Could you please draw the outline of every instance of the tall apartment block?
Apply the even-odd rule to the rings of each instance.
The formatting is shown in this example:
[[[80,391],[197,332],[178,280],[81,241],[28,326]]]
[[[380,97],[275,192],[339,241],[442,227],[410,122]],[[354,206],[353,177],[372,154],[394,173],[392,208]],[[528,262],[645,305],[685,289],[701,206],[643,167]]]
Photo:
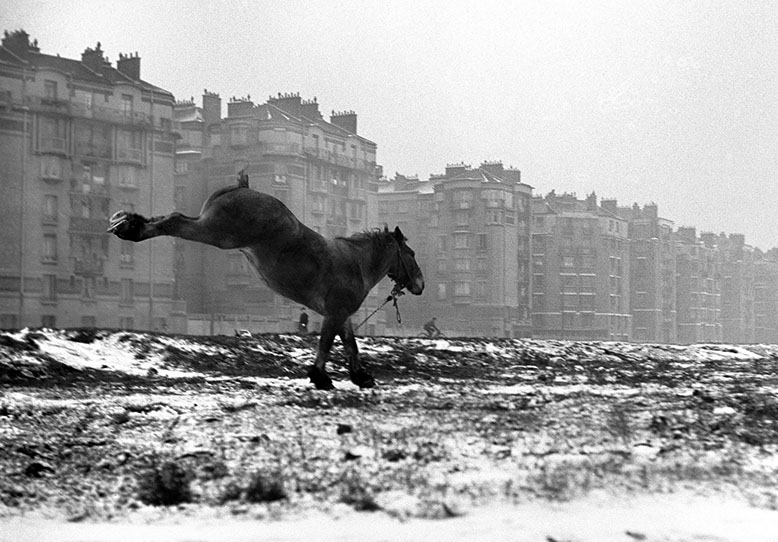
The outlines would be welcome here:
[[[404,330],[395,324],[391,308],[385,318],[390,334],[418,333],[425,322],[435,316],[441,329],[449,335],[524,337],[531,335],[529,258],[532,187],[522,182],[519,169],[505,168],[501,162],[484,162],[478,169],[462,164],[448,165],[443,174],[433,175],[425,182],[398,175],[394,181],[382,187],[378,194],[379,220],[388,223],[397,222],[407,235],[425,274],[426,289],[423,299],[402,299]]]
[[[677,339],[679,343],[688,344],[703,342],[718,342],[722,341],[721,308],[720,262],[715,233],[704,233],[698,238],[695,227],[679,227],[676,234]]]
[[[776,259],[775,248],[765,254],[760,254],[754,264],[754,342],[761,343],[778,343],[778,259]]]
[[[676,272],[675,235],[672,221],[659,217],[657,204],[648,204],[641,207],[636,203],[631,207],[618,207],[618,214],[629,221],[630,261],[630,308],[633,319],[632,340],[642,342],[674,343],[677,339],[676,326]]]
[[[629,340],[631,336],[632,318],[630,311],[630,258],[627,220],[619,216],[616,200],[603,200],[599,206],[595,193],[580,201],[574,194],[557,194],[553,191],[543,197],[533,198],[532,255],[532,311],[534,334],[535,338],[557,338],[573,340]]]
[[[216,189],[235,184],[238,170],[246,169],[250,177],[250,188],[271,194],[283,201],[303,223],[327,237],[345,236],[377,226],[374,196],[381,169],[376,162],[377,145],[357,133],[357,114],[352,111],[332,112],[328,121],[323,118],[316,99],[304,100],[297,94],[281,94],[269,97],[264,104],[255,104],[250,97],[229,99],[226,118],[222,116],[222,99],[217,93],[205,91],[201,108],[193,100],[177,103],[174,116],[182,137],[177,151],[176,180],[176,206],[184,214],[198,214],[204,200]],[[176,243],[176,271],[180,295],[186,300],[193,332],[232,331],[232,327],[269,331],[293,331],[300,308],[267,288],[239,251],[226,251],[182,241]]]
[[[171,130],[173,95],[141,79],[139,55],[120,55],[115,67],[106,59],[100,44],[83,52],[80,61],[43,53],[25,31],[5,32],[0,49],[0,180],[3,196],[0,201],[0,327],[42,326],[57,327],[93,326],[184,331],[183,307],[173,301],[173,276],[172,241],[164,239],[136,245],[107,234],[108,218],[118,209],[128,209],[150,216],[169,212],[173,205],[174,136]]]
[[[721,297],[721,308],[720,317],[722,328],[722,341],[729,343],[751,343],[755,340],[754,317],[754,296],[755,262],[754,248],[745,243],[745,236],[741,234],[720,234],[716,239],[719,251],[720,263]]]

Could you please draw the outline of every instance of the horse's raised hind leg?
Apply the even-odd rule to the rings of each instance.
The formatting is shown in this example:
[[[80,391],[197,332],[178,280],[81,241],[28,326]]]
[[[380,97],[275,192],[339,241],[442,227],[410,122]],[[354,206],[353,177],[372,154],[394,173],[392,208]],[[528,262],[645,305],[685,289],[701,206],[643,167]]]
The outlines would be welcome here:
[[[117,212],[111,217],[109,227],[107,231],[124,240],[139,242],[159,236],[169,236],[203,243],[221,248],[236,248],[237,246],[231,236],[225,234],[211,221],[205,220],[201,217],[194,218],[186,216],[178,212],[174,212],[168,215],[150,218],[146,218],[139,214],[122,211]]]
[[[344,323],[339,333],[341,338],[349,365],[350,380],[361,388],[370,388],[375,386],[375,379],[362,366],[359,359],[358,348],[350,317]]]
[[[196,222],[197,219],[187,217],[177,212],[164,216],[148,218],[138,214],[120,210],[111,217],[108,231],[125,240],[138,242],[162,235],[168,235],[176,237],[181,237],[180,233],[184,232],[190,224]]]
[[[317,357],[313,367],[310,368],[307,374],[313,384],[319,389],[328,390],[335,388],[330,377],[326,372],[325,367],[334,339],[336,333],[337,327],[331,317],[325,317],[322,327],[318,348]]]

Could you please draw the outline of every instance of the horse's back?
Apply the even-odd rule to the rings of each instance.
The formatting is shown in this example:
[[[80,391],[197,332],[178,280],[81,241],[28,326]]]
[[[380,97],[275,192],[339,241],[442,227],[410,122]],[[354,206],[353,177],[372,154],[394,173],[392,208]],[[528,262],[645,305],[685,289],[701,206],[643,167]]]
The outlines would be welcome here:
[[[243,240],[243,246],[261,242],[265,238],[283,233],[290,235],[297,235],[302,225],[284,203],[271,195],[240,186],[230,186],[215,191],[204,203],[201,213],[201,220],[207,221],[210,227],[220,230],[231,236],[239,235]]]

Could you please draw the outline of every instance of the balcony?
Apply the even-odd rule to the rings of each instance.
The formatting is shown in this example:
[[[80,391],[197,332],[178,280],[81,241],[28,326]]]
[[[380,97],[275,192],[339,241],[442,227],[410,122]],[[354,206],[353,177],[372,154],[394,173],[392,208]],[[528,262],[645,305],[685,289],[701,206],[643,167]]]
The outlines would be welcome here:
[[[66,139],[59,137],[40,137],[39,151],[42,153],[66,154]]]
[[[106,230],[108,226],[108,221],[104,219],[92,218],[70,217],[69,232],[77,234],[100,235],[107,235]]]
[[[136,148],[117,148],[117,160],[121,162],[128,162],[132,163],[141,164],[143,156],[142,149]]]
[[[74,260],[74,274],[78,276],[87,277],[95,277],[104,275],[104,261],[96,258],[91,258],[87,259],[78,259]]]
[[[97,145],[81,143],[76,142],[75,154],[82,156],[110,159],[112,158],[112,151],[110,146],[106,145]]]
[[[262,146],[262,150],[264,154],[285,155],[298,155],[300,151],[299,150],[299,145],[295,144],[280,144],[266,143]]]
[[[34,96],[25,96],[25,102],[33,112],[58,113],[64,115],[69,115],[71,110],[69,100],[62,100],[54,98],[50,98]]]

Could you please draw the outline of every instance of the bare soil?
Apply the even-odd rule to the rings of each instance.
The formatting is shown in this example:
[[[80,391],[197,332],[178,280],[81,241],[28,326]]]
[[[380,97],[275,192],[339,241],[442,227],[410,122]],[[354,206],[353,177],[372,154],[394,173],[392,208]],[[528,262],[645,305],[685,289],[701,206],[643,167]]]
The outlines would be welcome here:
[[[328,366],[338,390],[317,392],[304,377],[318,338],[283,335],[252,337],[186,337],[106,331],[76,330],[0,333],[0,529],[7,537],[101,540],[126,539],[250,540],[258,523],[272,540],[316,540],[316,533],[344,540],[422,540],[431,532],[462,540],[701,540],[778,540],[778,347],[713,345],[677,346],[506,340],[360,338],[363,358],[379,384],[371,391],[353,387],[338,353]],[[227,538],[224,524],[236,527]]]

